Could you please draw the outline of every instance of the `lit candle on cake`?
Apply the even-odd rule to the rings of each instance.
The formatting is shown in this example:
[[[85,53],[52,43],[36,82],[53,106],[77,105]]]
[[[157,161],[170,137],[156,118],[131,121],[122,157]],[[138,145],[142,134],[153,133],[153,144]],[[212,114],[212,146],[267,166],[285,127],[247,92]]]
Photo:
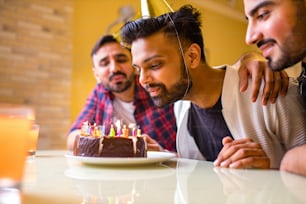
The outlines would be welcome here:
[[[138,125],[137,132],[137,136],[141,136],[141,130],[139,126]]]
[[[81,129],[81,135],[86,136],[86,135],[89,136],[90,134],[90,127],[88,121],[85,122],[84,121]]]
[[[112,124],[110,129],[109,136],[111,137],[115,137],[115,133],[116,135],[115,130]]]
[[[124,137],[128,137],[129,135],[129,131],[127,127],[126,129],[126,125],[124,125],[122,131],[122,136]]]
[[[99,127],[99,131],[101,136],[105,136],[105,125],[100,125]]]
[[[121,121],[119,120],[117,120],[115,124],[116,126],[117,132],[117,136],[121,136],[122,135],[121,128]]]
[[[136,136],[137,133],[136,128],[136,124],[132,123],[130,123],[128,127],[132,130],[132,136]]]
[[[94,136],[96,136],[96,125],[97,124],[94,123],[90,124],[89,129],[89,135]]]

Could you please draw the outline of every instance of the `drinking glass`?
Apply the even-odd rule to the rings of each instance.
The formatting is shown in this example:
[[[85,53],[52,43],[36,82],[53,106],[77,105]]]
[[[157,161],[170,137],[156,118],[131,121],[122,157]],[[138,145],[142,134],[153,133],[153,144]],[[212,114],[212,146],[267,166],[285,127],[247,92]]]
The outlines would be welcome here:
[[[3,204],[21,204],[21,194],[19,189],[11,188],[1,188],[0,191],[0,203]]]
[[[30,128],[34,120],[34,113],[33,109],[27,106],[18,105],[0,104],[0,189],[15,188],[19,188],[21,184],[27,153],[28,147],[27,140],[29,136]]]
[[[40,126],[37,124],[33,124],[30,131],[28,142],[29,147],[28,148],[28,155],[31,156],[35,156],[35,155],[37,148],[37,143],[38,139],[39,131]]]

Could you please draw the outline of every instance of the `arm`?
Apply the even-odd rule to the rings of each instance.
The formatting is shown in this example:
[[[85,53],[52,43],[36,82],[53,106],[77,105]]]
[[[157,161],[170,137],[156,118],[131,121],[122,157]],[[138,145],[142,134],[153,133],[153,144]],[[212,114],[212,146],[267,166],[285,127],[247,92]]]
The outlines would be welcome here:
[[[238,124],[242,127],[248,127],[247,131],[242,134],[254,138],[254,141],[260,141],[261,147],[258,144],[258,148],[262,148],[270,158],[270,167],[275,168],[279,168],[280,162],[286,150],[290,149],[296,146],[301,145],[306,143],[306,125],[306,120],[302,102],[298,90],[297,83],[290,83],[287,95],[288,96],[279,98],[275,104],[264,107],[259,104],[247,103],[242,106],[246,110],[247,105],[256,106],[258,111],[253,111],[256,109],[251,109],[253,113],[258,112],[257,114],[256,120],[251,120],[252,122],[243,123],[243,117],[235,121],[237,123],[228,123],[231,124]],[[216,162],[216,166],[223,166],[220,164],[228,159],[231,163],[232,157],[236,158],[235,155],[240,147],[229,138],[223,140],[224,147],[219,156]],[[240,146],[244,148],[239,149],[242,155],[239,159],[244,157],[243,154],[253,154],[257,157],[255,153],[248,149],[248,144],[252,145],[250,142],[245,140],[245,146]],[[223,165],[227,168],[227,161]],[[237,104],[241,104],[236,107],[241,107],[242,102]],[[246,97],[243,101],[248,101]],[[233,108],[229,110],[238,110]],[[253,148],[257,146],[249,146]],[[238,135],[242,133],[235,133]],[[226,111],[223,113],[226,115]],[[262,158],[264,162],[264,156]],[[247,125],[250,124],[250,127]]]
[[[222,141],[223,147],[214,163],[215,166],[229,168],[258,168],[265,169],[270,168],[270,160],[267,156],[263,149],[261,148],[260,144],[253,142],[252,139],[248,138],[233,140],[229,137],[225,137]]]
[[[72,125],[69,131],[67,138],[67,145],[66,145],[68,150],[72,150],[73,149],[74,139],[76,135],[80,133],[80,130],[83,124],[83,122],[90,121],[94,118],[95,118],[96,113],[96,109],[98,102],[98,100],[97,87],[96,87],[91,94],[87,99],[86,103],[77,118]]]
[[[265,83],[263,90],[262,97],[262,104],[266,105],[270,99],[270,103],[275,103],[279,93],[283,96],[285,96],[287,92],[288,84],[288,76],[285,71],[277,72],[273,72],[268,66],[267,60],[263,56],[256,52],[250,52],[243,55],[242,57],[233,65],[239,69],[240,87],[240,91],[243,92],[247,89],[248,85],[248,80],[250,76],[252,79],[252,85],[251,83],[252,88],[251,101],[254,102],[257,100],[259,93],[260,88],[261,80],[264,79]]]
[[[72,151],[73,149],[74,144],[75,136],[81,133],[81,130],[79,129],[75,129],[75,130],[70,132],[67,137],[67,149]]]
[[[287,152],[283,158],[281,163],[280,170],[286,171],[301,175],[306,176],[306,145],[302,145],[293,148]]]

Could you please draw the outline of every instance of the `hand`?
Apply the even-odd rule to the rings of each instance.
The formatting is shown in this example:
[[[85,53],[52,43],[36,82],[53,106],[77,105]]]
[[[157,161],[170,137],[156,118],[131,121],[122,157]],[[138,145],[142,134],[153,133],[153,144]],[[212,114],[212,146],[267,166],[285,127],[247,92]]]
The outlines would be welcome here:
[[[67,142],[66,146],[67,144],[67,149],[71,151],[72,151],[74,147],[74,143],[75,139],[76,136],[81,134],[81,129],[77,129],[75,130],[70,133],[69,134],[67,137]]]
[[[147,150],[150,151],[165,151],[159,144],[159,143],[148,135],[144,134],[143,136],[145,136],[147,144]]]
[[[288,74],[284,71],[279,72],[271,70],[268,65],[267,60],[263,56],[258,53],[254,52],[250,52],[242,56],[239,60],[237,64],[239,71],[240,85],[240,91],[243,92],[247,89],[249,77],[253,78],[252,79],[251,92],[251,99],[254,103],[257,99],[259,94],[261,82],[263,77],[265,83],[264,84],[262,96],[262,104],[266,105],[269,101],[274,104],[280,92],[281,96],[285,96],[287,92],[289,81]]]
[[[258,168],[265,169],[270,168],[270,160],[266,154],[258,143],[254,142],[249,138],[245,138],[236,140],[232,140],[231,137],[225,137],[222,141],[223,147],[214,163],[215,166],[223,167],[228,168]]]

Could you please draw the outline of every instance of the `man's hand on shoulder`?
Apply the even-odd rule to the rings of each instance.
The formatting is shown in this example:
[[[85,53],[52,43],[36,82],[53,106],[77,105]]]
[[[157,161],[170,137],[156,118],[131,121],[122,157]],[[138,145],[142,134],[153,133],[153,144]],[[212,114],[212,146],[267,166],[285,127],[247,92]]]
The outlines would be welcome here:
[[[284,71],[273,71],[269,68],[267,60],[260,54],[256,52],[249,52],[240,57],[237,63],[233,64],[239,69],[239,74],[240,82],[239,80],[240,91],[243,92],[248,88],[248,81],[251,77],[251,101],[254,102],[256,101],[260,92],[261,84],[263,78],[264,83],[263,92],[261,93],[262,99],[262,104],[265,105],[270,101],[271,103],[275,103],[279,94],[285,96],[287,92],[289,81],[288,74]]]

